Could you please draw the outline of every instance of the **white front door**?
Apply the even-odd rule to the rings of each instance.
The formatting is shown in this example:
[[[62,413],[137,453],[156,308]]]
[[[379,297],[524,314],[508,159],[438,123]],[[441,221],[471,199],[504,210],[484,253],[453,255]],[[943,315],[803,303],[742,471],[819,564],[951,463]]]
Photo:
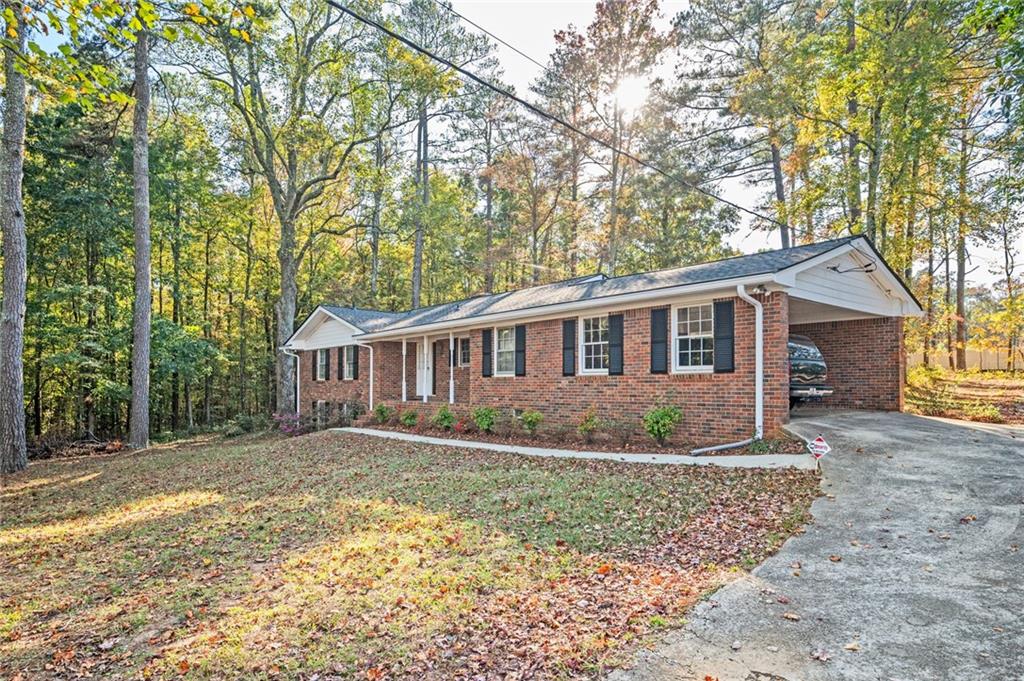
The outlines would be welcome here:
[[[423,343],[417,343],[417,395],[432,395],[433,381],[433,343]]]

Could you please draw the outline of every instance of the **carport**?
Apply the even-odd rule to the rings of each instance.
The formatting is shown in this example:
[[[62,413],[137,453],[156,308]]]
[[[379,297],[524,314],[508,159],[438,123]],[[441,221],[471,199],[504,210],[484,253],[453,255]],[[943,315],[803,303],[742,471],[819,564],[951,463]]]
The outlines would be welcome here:
[[[858,240],[840,252],[830,253],[825,260],[795,273],[788,294],[788,333],[810,338],[821,351],[828,369],[827,383],[835,390],[832,395],[820,398],[823,405],[828,407],[898,411],[902,409],[906,362],[904,348],[903,317],[921,315],[921,307],[902,281],[888,266],[867,240]]]

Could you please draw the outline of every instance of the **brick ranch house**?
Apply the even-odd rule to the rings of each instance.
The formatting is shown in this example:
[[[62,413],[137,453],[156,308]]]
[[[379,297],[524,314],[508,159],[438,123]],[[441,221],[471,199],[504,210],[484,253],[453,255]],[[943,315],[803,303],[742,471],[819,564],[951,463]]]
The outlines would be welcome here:
[[[323,305],[316,308],[290,338],[283,350],[296,358],[299,379],[295,398],[300,414],[321,416],[351,400],[369,407],[382,402],[403,409],[436,410],[440,403],[449,403],[457,414],[478,406],[541,411],[547,424],[575,425],[590,408],[602,417],[637,423],[650,408],[671,402],[684,410],[679,434],[695,442],[731,441],[770,432],[788,421],[789,410],[787,341],[790,333],[811,337],[822,351],[835,392],[823,403],[842,408],[901,410],[904,373],[903,317],[921,315],[921,306],[866,238],[851,237],[671,269],[614,277],[595,275],[396,313]]]

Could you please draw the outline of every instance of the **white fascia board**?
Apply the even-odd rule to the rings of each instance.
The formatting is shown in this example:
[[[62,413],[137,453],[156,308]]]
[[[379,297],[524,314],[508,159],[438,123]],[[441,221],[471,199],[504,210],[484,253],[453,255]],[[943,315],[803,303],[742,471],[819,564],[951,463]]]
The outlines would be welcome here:
[[[506,312],[485,314],[472,317],[359,335],[356,336],[362,341],[397,339],[451,330],[455,332],[468,329],[490,326],[504,322],[525,320],[534,321],[561,317],[584,310],[607,311],[637,307],[637,304],[652,304],[676,298],[718,291],[729,297],[735,296],[736,286],[740,284],[750,286],[776,284],[774,275],[769,272],[746,277],[677,286],[547,305]]]
[[[314,347],[306,343],[302,340],[302,336],[307,327],[312,329],[313,320],[320,321],[322,316],[332,319],[342,324],[351,329],[353,336],[362,334],[363,330],[329,311],[323,305],[318,305],[297,330],[292,335],[283,347],[288,349],[297,350],[306,350],[319,349],[319,346]]]

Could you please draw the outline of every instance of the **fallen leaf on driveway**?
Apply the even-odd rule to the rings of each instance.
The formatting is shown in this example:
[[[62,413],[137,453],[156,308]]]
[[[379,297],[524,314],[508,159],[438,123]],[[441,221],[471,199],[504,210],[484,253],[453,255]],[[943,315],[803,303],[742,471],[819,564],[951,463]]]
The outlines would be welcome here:
[[[854,641],[849,643],[844,646],[844,650],[854,652],[859,651],[860,647],[858,642]]]
[[[828,652],[824,649],[819,648],[811,652],[811,657],[824,663],[830,658]]]
[[[801,617],[797,614],[792,612],[786,612],[781,616],[785,619],[792,621],[800,621]]]
[[[836,554],[833,554],[829,556],[829,560],[833,562],[841,562],[842,558],[841,556]]]
[[[973,521],[977,520],[977,515],[969,515],[961,518],[959,522],[966,525]]]

